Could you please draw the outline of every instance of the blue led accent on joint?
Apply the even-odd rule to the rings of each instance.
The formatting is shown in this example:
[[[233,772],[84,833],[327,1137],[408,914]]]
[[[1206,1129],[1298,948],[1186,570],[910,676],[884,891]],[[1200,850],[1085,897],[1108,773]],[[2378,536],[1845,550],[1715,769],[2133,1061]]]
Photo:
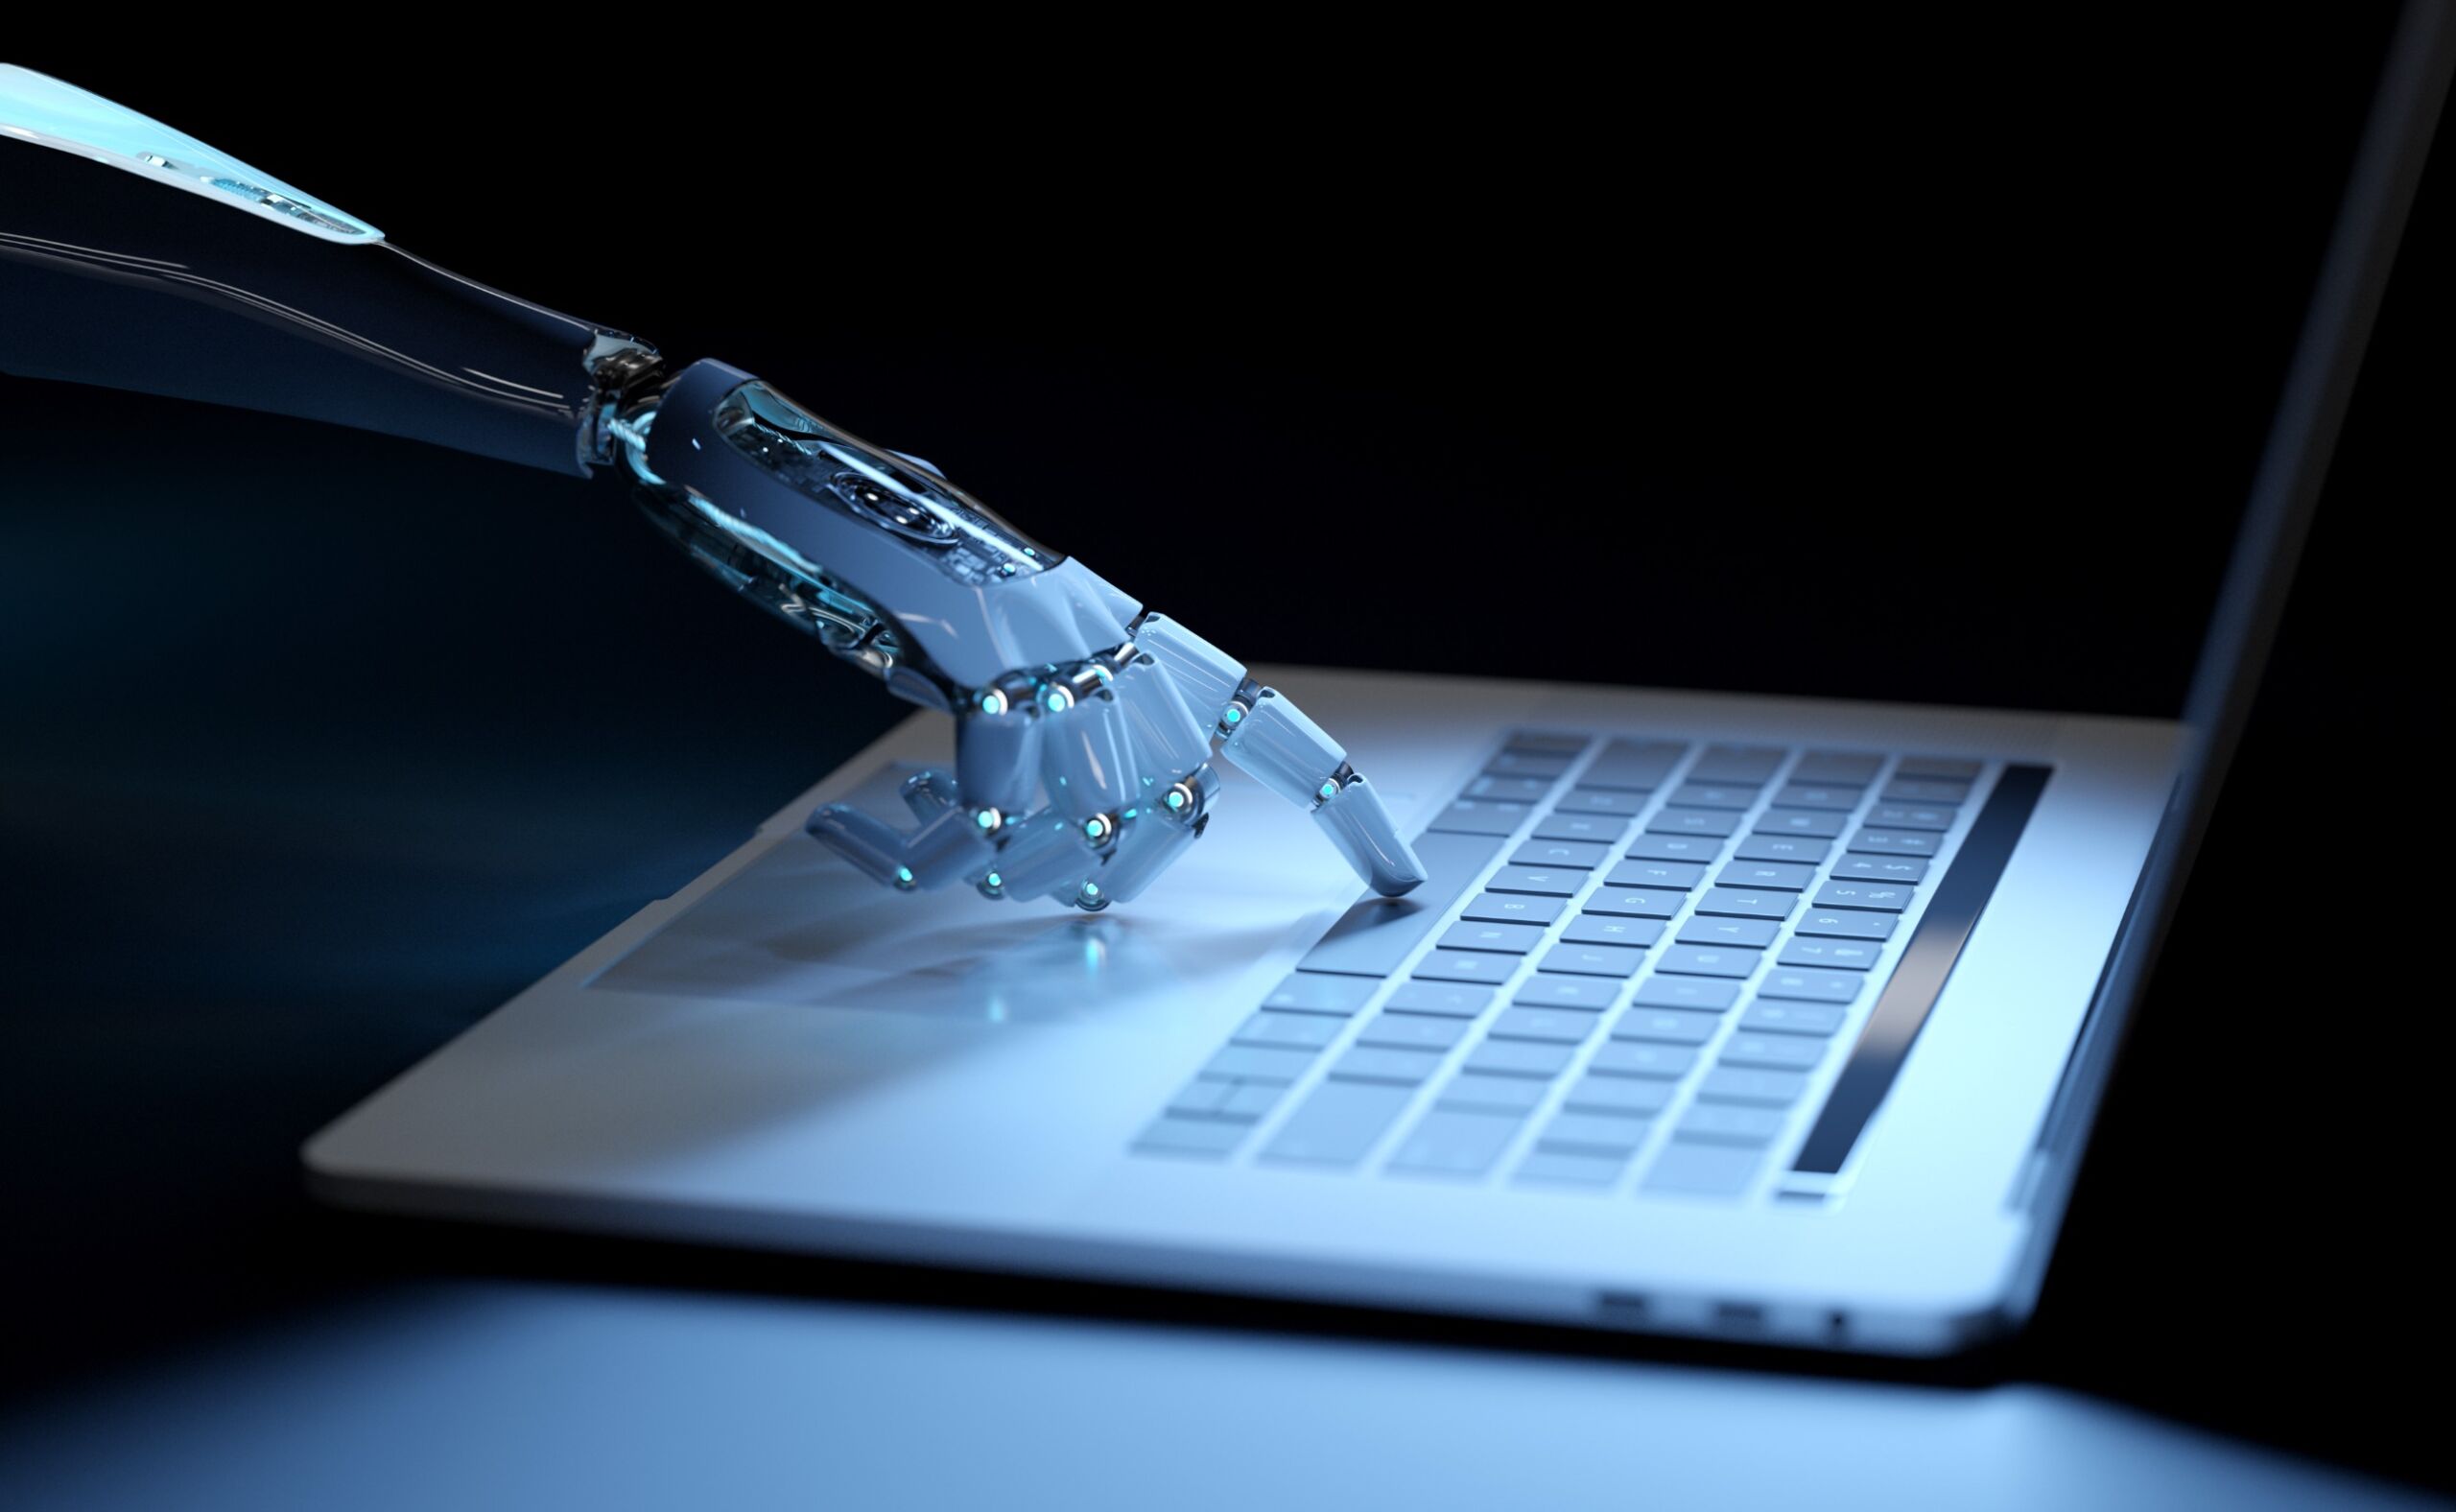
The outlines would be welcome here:
[[[1122,816],[1126,819],[1133,819],[1138,815],[1139,810],[1130,808],[1123,811]]]
[[[980,706],[982,714],[995,715],[1004,712],[1007,705],[1004,696],[995,692],[982,695],[980,700]]]
[[[1224,723],[1235,724],[1240,722],[1244,716],[1244,710],[1231,704],[1224,712],[1222,717]]]
[[[1100,893],[1100,889],[1096,883],[1087,882],[1082,885],[1082,895],[1086,897],[1098,897]]]
[[[1044,698],[1044,705],[1051,713],[1061,713],[1071,706],[1071,698],[1064,691],[1052,689]]]
[[[1168,806],[1173,810],[1182,809],[1185,805],[1186,799],[1182,793],[1171,791],[1167,797]]]
[[[979,812],[976,817],[980,827],[985,830],[994,828],[996,823],[996,815],[994,811],[985,809]]]
[[[985,878],[987,885],[993,888],[1003,886],[1003,880],[1000,873],[991,870]]]
[[[900,884],[910,885],[914,880],[914,875],[909,867],[899,866],[897,870],[897,879]]]

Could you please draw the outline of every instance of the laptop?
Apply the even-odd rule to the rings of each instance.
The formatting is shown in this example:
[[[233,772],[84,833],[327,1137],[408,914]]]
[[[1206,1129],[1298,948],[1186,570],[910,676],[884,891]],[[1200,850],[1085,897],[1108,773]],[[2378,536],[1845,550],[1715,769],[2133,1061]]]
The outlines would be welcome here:
[[[878,889],[804,834],[814,806],[844,801],[897,820],[903,782],[951,759],[946,721],[916,714],[799,795],[692,886],[649,907],[312,1139],[303,1154],[316,1192],[353,1208],[1859,1352],[1944,1355],[2016,1326],[2032,1307],[2112,1058],[2213,806],[2312,510],[2446,84],[2453,34],[2445,7],[2414,7],[2395,38],[2182,711],[2173,718],[1849,701],[1429,676],[1303,666],[1256,670],[1341,737],[1412,838],[1429,879],[1405,899],[1366,898],[1303,816],[1231,772],[1222,798],[1236,815],[1131,908],[1091,914]]]

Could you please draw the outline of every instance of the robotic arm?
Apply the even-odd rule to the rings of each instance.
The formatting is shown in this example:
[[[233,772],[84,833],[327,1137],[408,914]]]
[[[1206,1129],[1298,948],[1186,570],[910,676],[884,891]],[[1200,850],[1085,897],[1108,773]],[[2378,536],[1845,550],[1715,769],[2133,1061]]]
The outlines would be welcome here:
[[[924,461],[873,446],[811,413],[755,376],[714,360],[674,367],[646,343],[476,285],[394,248],[376,228],[150,119],[39,74],[1,66],[0,169],[0,371],[196,399],[352,425],[559,472],[627,471],[645,514],[708,572],[909,700],[956,720],[956,771],[916,776],[903,792],[916,823],[903,830],[838,804],[813,813],[810,833],[884,885],[922,890],[965,881],[990,897],[1050,898],[1089,910],[1134,898],[1205,831],[1219,793],[1214,752],[1301,807],[1375,892],[1400,895],[1425,877],[1378,795],[1326,732],[1216,646],[1018,532]]]

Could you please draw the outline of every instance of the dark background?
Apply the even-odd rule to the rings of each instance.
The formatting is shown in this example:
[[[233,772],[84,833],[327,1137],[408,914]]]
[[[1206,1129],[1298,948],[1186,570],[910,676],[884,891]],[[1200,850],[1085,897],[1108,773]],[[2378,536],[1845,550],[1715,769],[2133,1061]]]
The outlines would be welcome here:
[[[369,54],[252,80],[100,49],[12,59],[125,101],[341,204],[442,266],[649,338],[675,356],[723,355],[864,436],[931,458],[1026,529],[1251,659],[2172,714],[2387,25],[2352,13],[2159,34],[2107,20],[1647,37],[1646,42],[1316,37],[1269,53],[1139,41],[1132,70],[980,42],[956,60],[836,29],[764,64]],[[1476,1326],[350,1220],[307,1206],[293,1153],[306,1134],[649,900],[680,886],[899,712],[864,681],[714,590],[631,516],[622,491],[302,423],[0,378],[0,835],[9,878],[0,1102],[18,1298],[0,1387],[26,1394],[433,1273],[543,1272],[1453,1336],[1516,1347],[1692,1353]],[[2421,1239],[2444,1099],[2436,999],[2390,977],[2397,928],[2435,905],[2364,858],[2419,805],[2390,786],[2435,769],[2420,722],[2438,569],[2412,543],[2449,495],[2446,154],[2425,185],[2255,721],[2111,1098],[2036,1326],[1961,1375],[2044,1379],[2391,1474],[2456,1485],[2436,1446],[2436,1400],[2381,1368],[2442,1358],[2441,1253]]]

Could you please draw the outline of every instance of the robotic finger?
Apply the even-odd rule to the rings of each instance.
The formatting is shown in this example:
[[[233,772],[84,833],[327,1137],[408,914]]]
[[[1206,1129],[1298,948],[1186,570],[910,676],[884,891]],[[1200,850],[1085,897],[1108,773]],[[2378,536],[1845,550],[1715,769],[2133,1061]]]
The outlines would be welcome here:
[[[1382,798],[1349,764],[1343,747],[1283,695],[1245,676],[1243,667],[1216,647],[1162,615],[1150,614],[1137,623],[1137,645],[1151,655],[1177,685],[1196,690],[1196,698],[1216,697],[1216,728],[1222,739],[1220,754],[1284,798],[1308,809],[1323,833],[1374,891],[1389,897],[1405,893],[1425,881],[1425,868],[1400,835]]]

